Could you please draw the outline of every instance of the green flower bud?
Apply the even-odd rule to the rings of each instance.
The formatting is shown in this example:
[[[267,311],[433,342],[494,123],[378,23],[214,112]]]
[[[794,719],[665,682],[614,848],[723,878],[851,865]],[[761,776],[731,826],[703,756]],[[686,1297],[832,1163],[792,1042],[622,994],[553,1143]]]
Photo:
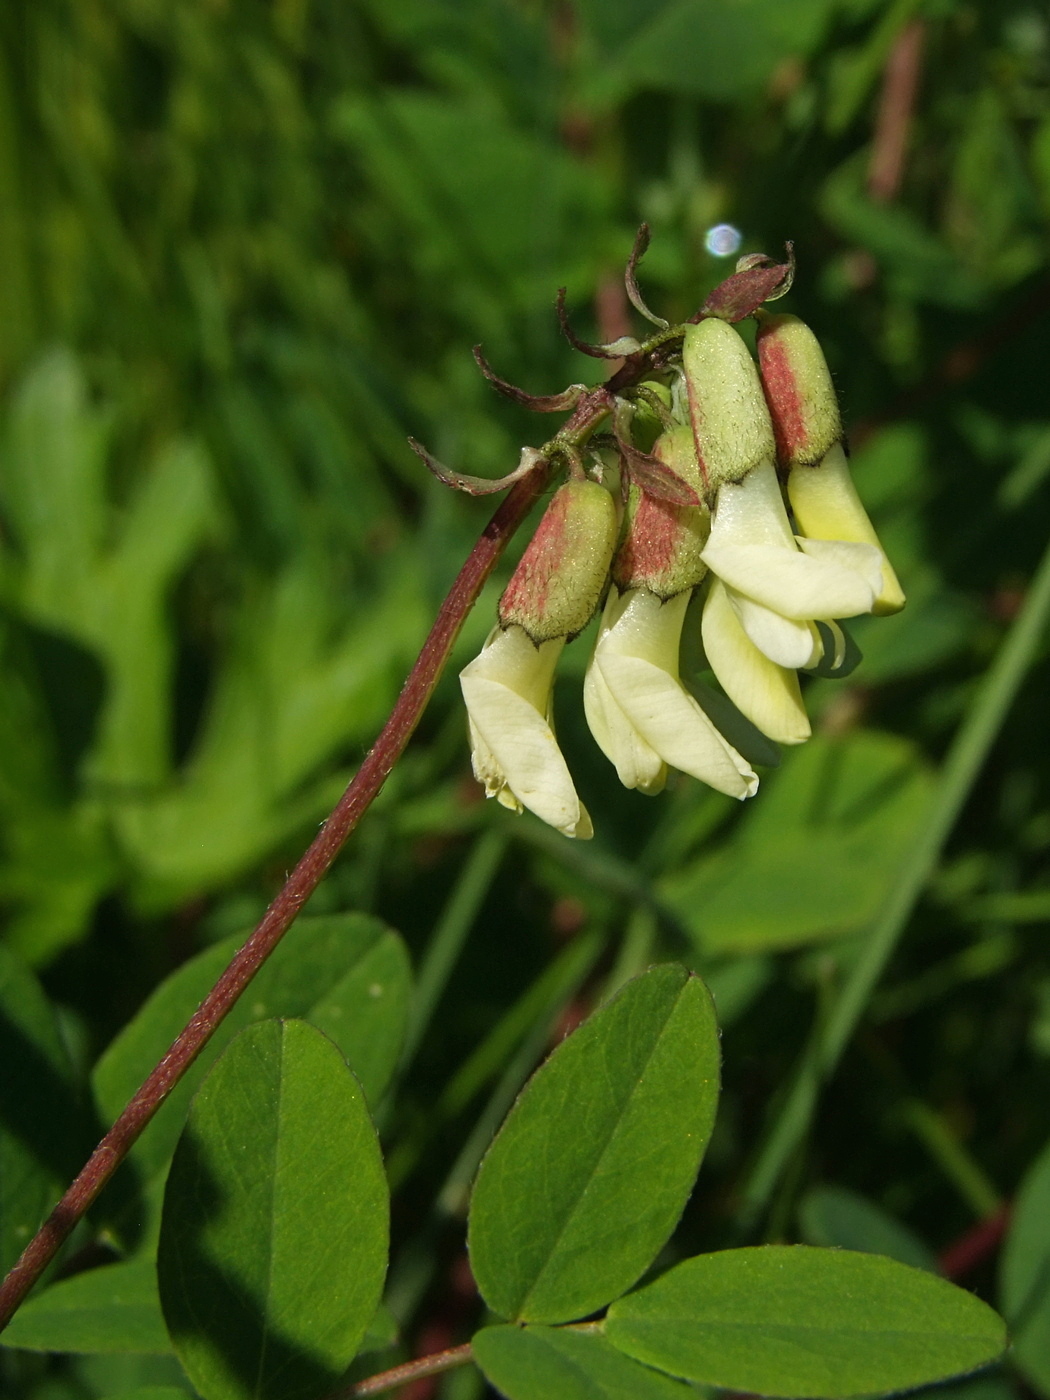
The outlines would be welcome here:
[[[584,628],[600,604],[607,582],[618,530],[617,511],[612,497],[605,487],[589,480],[570,480],[556,491],[499,603],[500,626],[519,625],[536,645],[562,637],[574,637]]]
[[[774,429],[779,459],[782,467],[813,466],[821,462],[831,448],[842,440],[843,433],[835,389],[819,342],[808,326],[794,316],[762,314],[757,340],[762,383]]]
[[[643,587],[663,599],[668,599],[698,584],[708,570],[700,557],[710,530],[710,516],[706,507],[680,506],[651,495],[632,484],[627,503],[625,535],[613,563],[613,578],[621,592]],[[702,497],[704,491],[690,426],[686,424],[665,431],[654,445],[652,454]]]
[[[694,443],[700,473],[709,502],[723,483],[740,481],[755,467],[775,457],[775,444],[769,414],[755,364],[741,336],[726,321],[710,318],[686,327],[683,348],[683,362]]]

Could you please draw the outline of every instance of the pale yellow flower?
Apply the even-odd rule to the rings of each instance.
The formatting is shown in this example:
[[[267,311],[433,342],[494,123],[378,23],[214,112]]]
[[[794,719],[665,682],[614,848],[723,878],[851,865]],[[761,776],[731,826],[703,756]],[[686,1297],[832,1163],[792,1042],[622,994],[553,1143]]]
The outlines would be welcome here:
[[[727,742],[679,679],[679,640],[691,592],[685,591],[664,602],[645,588],[632,589],[622,595],[613,587],[605,609],[600,633],[585,681],[585,709],[592,733],[625,785],[654,793],[662,787],[668,766],[682,770],[722,792],[741,799],[753,795],[759,782],[747,761]]]
[[[520,626],[493,629],[480,655],[460,673],[460,683],[468,714],[474,774],[490,796],[516,812],[525,807],[566,835],[586,839],[594,834],[590,818],[578,796],[551,724],[551,707],[554,671],[565,642],[564,637],[535,645]]]

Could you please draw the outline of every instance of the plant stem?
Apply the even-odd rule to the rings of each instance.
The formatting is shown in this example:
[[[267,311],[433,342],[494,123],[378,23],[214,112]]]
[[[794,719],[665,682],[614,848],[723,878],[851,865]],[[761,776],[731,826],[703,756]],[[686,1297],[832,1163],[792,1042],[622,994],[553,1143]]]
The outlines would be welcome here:
[[[928,881],[1031,664],[1050,618],[1050,547],[1048,543],[1020,611],[981,684],[947,754],[931,808],[878,919],[871,928],[861,954],[823,1026],[818,1026],[800,1061],[793,1084],[745,1188],[741,1217],[748,1228],[768,1205],[783,1170],[804,1137],[815,1114],[820,1088],[835,1070]]]
[[[472,1359],[472,1349],[470,1343],[405,1363],[387,1371],[372,1376],[330,1397],[329,1400],[349,1400],[376,1395],[396,1389],[412,1381],[425,1378],[469,1363]]]
[[[334,1393],[327,1400],[353,1400],[386,1392],[418,1379],[422,1379],[469,1363],[473,1359],[472,1346],[468,1343],[438,1353],[434,1353],[367,1378],[344,1390]],[[562,1329],[592,1335],[601,1335],[603,1331],[603,1322],[594,1321],[567,1325]]]
[[[433,692],[464,621],[505,546],[547,484],[549,470],[538,469],[514,485],[483,531],[448,593],[385,726],[338,803],[245,944],[241,947],[192,1018],[121,1114],[0,1286],[0,1331],[4,1327],[79,1220],[90,1207],[173,1088],[183,1076],[302,909],[388,777],[412,735]]]

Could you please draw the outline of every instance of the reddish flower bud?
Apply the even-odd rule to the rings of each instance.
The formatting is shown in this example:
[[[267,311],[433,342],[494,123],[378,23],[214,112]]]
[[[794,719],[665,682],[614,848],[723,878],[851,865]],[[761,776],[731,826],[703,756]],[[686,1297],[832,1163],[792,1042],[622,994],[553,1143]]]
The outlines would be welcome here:
[[[632,484],[628,498],[625,535],[613,564],[613,579],[621,592],[644,587],[662,599],[667,599],[695,586],[707,572],[700,556],[709,532],[709,512],[703,506],[682,506],[654,496]],[[702,497],[702,485],[690,425],[681,425],[664,432],[653,446],[653,455]]]
[[[591,480],[570,480],[556,491],[499,603],[500,626],[520,625],[535,644],[579,634],[596,611],[606,586],[618,528],[616,508],[608,489]]]
[[[824,356],[815,334],[795,316],[761,314],[757,341],[762,384],[772,421],[780,464],[785,468],[816,465],[843,436],[836,394]]]

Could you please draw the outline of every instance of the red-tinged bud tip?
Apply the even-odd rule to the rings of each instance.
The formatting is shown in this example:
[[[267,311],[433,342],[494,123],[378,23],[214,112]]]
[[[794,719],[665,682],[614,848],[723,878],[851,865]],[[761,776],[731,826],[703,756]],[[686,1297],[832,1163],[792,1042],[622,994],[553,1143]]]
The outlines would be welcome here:
[[[843,436],[836,394],[823,353],[813,331],[795,316],[783,315],[761,315],[757,343],[762,383],[773,425],[780,465],[786,468],[817,465]]]

